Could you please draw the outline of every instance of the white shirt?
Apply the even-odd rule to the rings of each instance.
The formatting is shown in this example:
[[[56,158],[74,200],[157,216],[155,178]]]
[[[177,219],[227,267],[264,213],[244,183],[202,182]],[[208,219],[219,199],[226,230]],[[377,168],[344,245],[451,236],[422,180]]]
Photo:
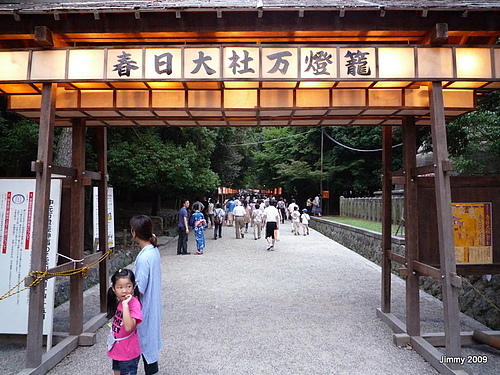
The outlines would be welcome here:
[[[301,215],[302,219],[302,224],[308,224],[310,219],[310,216],[306,213],[304,213]]]
[[[265,220],[267,222],[279,222],[279,213],[276,207],[271,205],[267,207],[266,207],[263,214],[264,214]]]
[[[246,212],[243,206],[239,205],[234,208],[233,213],[234,216],[244,216]]]

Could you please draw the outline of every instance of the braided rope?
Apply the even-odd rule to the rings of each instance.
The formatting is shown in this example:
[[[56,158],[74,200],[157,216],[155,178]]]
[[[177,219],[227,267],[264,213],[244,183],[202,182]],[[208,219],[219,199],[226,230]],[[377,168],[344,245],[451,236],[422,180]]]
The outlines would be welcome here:
[[[91,263],[89,265],[71,270],[59,272],[48,272],[48,270],[42,271],[31,270],[25,278],[15,285],[0,297],[0,300],[3,300],[9,297],[13,296],[39,284],[47,278],[47,276],[71,276],[80,273],[82,277],[86,277],[88,273],[88,269],[93,267],[101,262],[106,258],[111,255],[112,251],[109,248],[108,251],[99,258]],[[28,278],[33,278],[33,281],[27,286],[21,289],[14,292],[12,292]]]

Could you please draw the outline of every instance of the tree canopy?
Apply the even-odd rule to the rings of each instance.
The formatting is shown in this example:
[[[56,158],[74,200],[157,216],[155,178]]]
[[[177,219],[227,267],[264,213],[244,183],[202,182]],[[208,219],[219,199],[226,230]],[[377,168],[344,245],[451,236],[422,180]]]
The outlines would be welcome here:
[[[478,110],[464,115],[452,121],[447,126],[448,138],[448,148],[455,172],[462,175],[473,175],[500,174],[500,90],[486,95],[479,100]]]

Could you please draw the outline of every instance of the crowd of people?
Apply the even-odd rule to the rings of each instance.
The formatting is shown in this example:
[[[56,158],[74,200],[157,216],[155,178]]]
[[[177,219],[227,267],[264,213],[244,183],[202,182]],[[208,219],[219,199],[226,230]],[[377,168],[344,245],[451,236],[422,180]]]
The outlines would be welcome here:
[[[178,236],[177,255],[189,255],[187,248],[187,239],[190,229],[194,230],[196,242],[196,255],[203,255],[205,247],[205,232],[213,229],[213,239],[216,240],[222,237],[222,227],[234,227],[235,239],[242,239],[251,231],[255,240],[261,239],[263,232],[266,239],[268,251],[274,250],[274,246],[279,236],[279,226],[289,219],[292,224],[292,232],[296,235],[309,235],[309,226],[310,216],[321,216],[321,201],[319,195],[314,198],[308,198],[302,211],[293,197],[289,204],[283,196],[278,198],[258,195],[246,195],[228,198],[221,202],[215,199],[206,199],[202,201],[197,197],[192,205],[187,198],[181,201],[181,209],[179,210],[178,227]]]

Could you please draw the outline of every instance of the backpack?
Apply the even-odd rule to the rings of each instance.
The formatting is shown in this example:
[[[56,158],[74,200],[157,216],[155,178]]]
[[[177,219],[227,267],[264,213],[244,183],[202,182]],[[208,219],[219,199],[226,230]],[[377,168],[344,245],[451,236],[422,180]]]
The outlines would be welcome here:
[[[222,222],[221,213],[221,209],[216,209],[215,212],[214,219],[214,223],[217,224],[221,224]]]

